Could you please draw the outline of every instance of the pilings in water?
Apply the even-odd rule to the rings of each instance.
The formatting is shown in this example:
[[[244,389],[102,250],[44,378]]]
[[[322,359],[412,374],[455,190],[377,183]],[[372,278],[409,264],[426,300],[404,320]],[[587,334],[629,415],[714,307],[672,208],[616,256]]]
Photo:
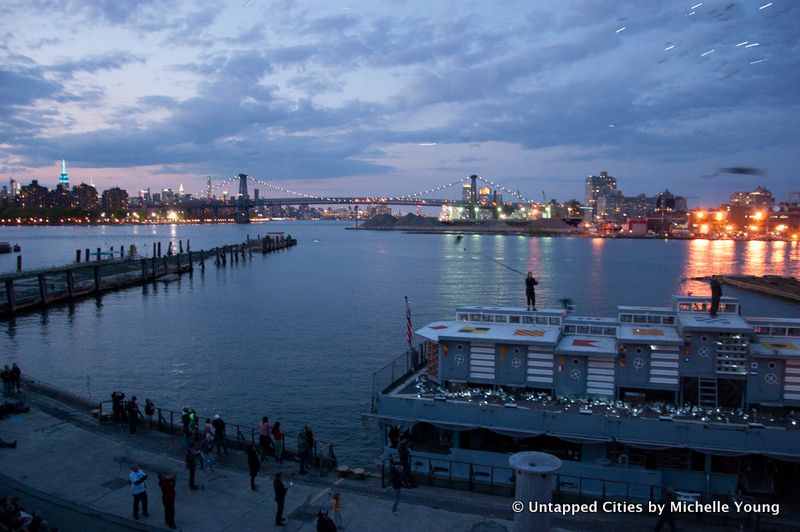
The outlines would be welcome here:
[[[247,241],[243,243],[213,248],[209,250],[200,250],[199,254],[191,251],[187,239],[186,250],[175,255],[161,256],[158,252],[161,245],[153,243],[154,255],[150,258],[137,258],[132,252],[124,259],[125,246],[120,247],[120,259],[109,253],[103,253],[101,248],[97,248],[96,260],[90,261],[91,255],[90,249],[85,249],[82,262],[81,249],[76,250],[75,262],[67,266],[24,272],[19,262],[19,272],[0,274],[0,316],[14,315],[20,312],[123,288],[157,280],[167,274],[180,274],[193,271],[195,263],[199,261],[200,269],[204,273],[206,258],[214,258],[216,266],[227,266],[229,253],[231,265],[239,263],[240,255],[242,261],[252,260],[253,252],[268,253],[293,247],[298,242],[290,236],[277,235]]]

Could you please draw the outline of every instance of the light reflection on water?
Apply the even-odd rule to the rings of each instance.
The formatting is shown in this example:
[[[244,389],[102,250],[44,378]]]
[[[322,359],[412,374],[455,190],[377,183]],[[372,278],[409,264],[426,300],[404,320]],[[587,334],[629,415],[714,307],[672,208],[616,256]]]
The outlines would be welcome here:
[[[245,240],[245,235],[285,230],[300,239],[297,248],[218,268],[207,262],[206,272],[174,282],[130,289],[0,323],[0,363],[20,361],[25,372],[85,394],[90,375],[93,398],[106,398],[115,389],[154,399],[157,404],[177,408],[190,403],[204,415],[220,412],[232,421],[254,424],[264,414],[279,418],[290,431],[310,422],[319,436],[336,442],[340,456],[353,464],[365,464],[379,444],[376,432],[364,437],[360,416],[370,400],[372,373],[405,349],[404,295],[410,297],[415,327],[453,317],[456,305],[525,306],[524,283],[522,272],[532,271],[537,279],[537,307],[560,308],[560,298],[572,298],[578,314],[613,316],[617,305],[666,305],[674,292],[708,293],[708,283],[685,279],[723,273],[800,275],[798,243],[548,238],[483,235],[431,235],[344,230],[344,224],[299,222],[251,226],[191,226],[65,228],[0,228],[0,240],[19,241],[28,264],[65,263],[78,248],[134,243],[145,253],[158,238],[165,252],[169,241],[192,239],[192,250]],[[797,305],[724,288],[726,295],[740,295],[747,315],[800,315]],[[0,257],[0,270],[13,262]]]

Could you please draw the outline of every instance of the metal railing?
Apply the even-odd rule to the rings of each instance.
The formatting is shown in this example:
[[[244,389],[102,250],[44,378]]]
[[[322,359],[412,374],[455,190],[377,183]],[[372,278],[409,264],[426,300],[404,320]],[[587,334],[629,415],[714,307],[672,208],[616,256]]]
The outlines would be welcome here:
[[[371,412],[375,414],[380,396],[385,393],[394,386],[397,382],[406,378],[419,369],[427,363],[427,357],[421,345],[412,351],[408,351],[396,357],[383,367],[373,373],[372,384],[372,393]]]
[[[513,469],[509,467],[481,465],[468,462],[410,455],[411,475],[413,481],[433,486],[442,486],[492,494],[513,495],[514,491],[514,474]],[[381,462],[381,486],[385,487],[387,483],[386,475],[389,461],[387,458]]]

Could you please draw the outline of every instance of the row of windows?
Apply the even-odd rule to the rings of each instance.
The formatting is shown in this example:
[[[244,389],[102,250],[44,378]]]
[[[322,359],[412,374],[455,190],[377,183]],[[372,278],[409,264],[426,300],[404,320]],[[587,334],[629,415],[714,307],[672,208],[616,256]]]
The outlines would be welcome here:
[[[678,308],[678,310],[682,312],[708,312],[711,306],[710,302],[680,302]],[[724,304],[720,304],[718,311],[726,313],[738,313],[738,305],[734,303],[726,303]]]
[[[571,333],[608,336],[616,336],[617,331],[615,327],[586,326],[580,325],[564,325],[564,333],[569,334]]]
[[[531,324],[542,325],[560,326],[561,322],[561,317],[533,316],[510,315],[500,314],[459,313],[457,317],[458,321],[465,321],[489,323]]]
[[[632,314],[620,314],[620,321],[623,323],[653,324],[675,325],[675,317],[673,316],[652,315]]]
[[[778,327],[760,326],[756,326],[754,331],[758,334],[769,336],[779,336],[800,337],[800,327]]]

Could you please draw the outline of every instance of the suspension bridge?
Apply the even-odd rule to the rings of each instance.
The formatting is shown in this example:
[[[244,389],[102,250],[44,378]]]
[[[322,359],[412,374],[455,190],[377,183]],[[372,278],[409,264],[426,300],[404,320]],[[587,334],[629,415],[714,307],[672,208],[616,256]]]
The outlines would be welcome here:
[[[445,206],[468,207],[475,217],[480,209],[494,209],[500,206],[507,209],[526,207],[534,203],[516,191],[476,175],[469,176],[450,183],[412,194],[396,196],[340,196],[316,195],[295,191],[246,174],[239,174],[213,184],[209,176],[205,190],[180,201],[178,205],[160,205],[149,208],[157,210],[173,209],[177,206],[189,215],[203,217],[208,213],[217,218],[220,214],[231,215],[240,223],[248,223],[251,209],[259,207],[294,205],[398,205],[440,207]],[[236,194],[230,194],[227,189],[238,187]],[[512,197],[511,201],[504,200],[504,193]],[[255,194],[248,193],[252,185]],[[262,190],[269,195],[261,195]]]

